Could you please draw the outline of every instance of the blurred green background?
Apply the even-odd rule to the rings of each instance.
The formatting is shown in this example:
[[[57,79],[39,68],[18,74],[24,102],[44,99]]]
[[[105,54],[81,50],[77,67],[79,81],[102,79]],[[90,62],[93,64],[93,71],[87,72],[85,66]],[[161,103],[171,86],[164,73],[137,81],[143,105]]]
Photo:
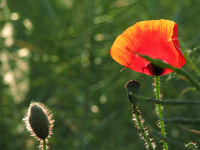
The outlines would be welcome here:
[[[62,150],[145,150],[144,142],[139,138],[137,129],[134,126],[131,113],[130,104],[124,87],[125,83],[132,79],[140,81],[142,85],[142,96],[154,97],[152,84],[153,80],[153,76],[142,75],[127,68],[121,72],[120,71],[123,67],[114,61],[110,56],[110,48],[116,37],[124,31],[125,29],[139,21],[155,19],[167,19],[175,21],[178,25],[178,33],[185,45],[187,54],[196,66],[200,69],[200,52],[199,48],[200,34],[200,0],[168,0],[164,1],[150,0],[31,0],[0,0],[0,30],[1,28],[0,50],[0,149],[5,150],[36,150],[39,143],[36,139],[32,138],[25,128],[24,123],[22,119],[26,113],[30,103],[33,100],[44,103],[52,112],[55,120],[52,137],[49,141],[50,149]],[[194,87],[191,83],[181,79],[176,73],[172,73],[161,77],[163,99],[177,99],[182,90],[188,87]],[[183,130],[176,124],[165,123],[166,125],[167,136],[173,140],[178,141],[183,145],[191,141],[196,142],[200,145],[200,136]],[[164,118],[169,118],[177,116],[191,118],[200,118],[199,110],[200,106],[165,106],[163,114]],[[140,100],[139,107],[145,121],[145,125],[160,131],[155,122],[157,121],[155,116],[153,104]],[[200,94],[196,91],[190,91],[179,97],[184,100],[199,100]],[[161,149],[162,143],[159,143],[160,138],[150,131],[150,137],[154,138],[157,145],[157,149]],[[197,78],[198,76],[188,63],[183,67]],[[193,129],[200,130],[200,125],[185,125],[185,127]],[[173,150],[179,150],[177,146],[169,143],[169,147]]]

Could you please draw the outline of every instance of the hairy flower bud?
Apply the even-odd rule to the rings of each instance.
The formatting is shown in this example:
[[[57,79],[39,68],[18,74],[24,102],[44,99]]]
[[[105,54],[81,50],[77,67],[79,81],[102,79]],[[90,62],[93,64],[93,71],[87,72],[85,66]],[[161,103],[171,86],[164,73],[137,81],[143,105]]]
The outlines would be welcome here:
[[[41,141],[40,142],[40,143],[44,142],[42,141],[45,140],[47,144],[48,140],[47,138],[50,138],[50,136],[52,133],[53,124],[54,120],[52,119],[52,115],[49,110],[44,104],[36,102],[31,102],[30,107],[29,105],[28,111],[26,115],[23,119],[26,125],[27,130],[30,131],[31,135]],[[43,145],[38,146],[41,148],[42,146]],[[48,146],[47,147],[48,149]]]
[[[128,97],[131,103],[133,103],[133,105],[137,106],[137,104],[139,100],[138,98],[132,96],[131,93],[133,93],[137,95],[140,95],[141,93],[141,87],[140,89],[141,85],[138,81],[134,80],[130,80],[132,81],[127,82],[125,86],[126,88]]]
[[[38,137],[42,139],[46,139],[49,133],[49,121],[47,116],[43,110],[42,109],[42,108],[37,105],[33,105],[31,108],[29,120],[29,122],[33,130],[33,131],[37,136]]]

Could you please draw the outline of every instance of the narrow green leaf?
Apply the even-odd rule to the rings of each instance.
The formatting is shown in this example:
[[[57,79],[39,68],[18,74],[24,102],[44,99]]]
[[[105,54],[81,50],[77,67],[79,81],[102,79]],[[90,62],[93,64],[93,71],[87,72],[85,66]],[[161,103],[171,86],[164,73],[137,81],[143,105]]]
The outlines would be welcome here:
[[[184,44],[180,38],[179,38],[181,49],[186,59],[186,60],[195,71],[198,75],[199,77],[200,75],[200,70],[196,67],[192,61],[188,56],[186,53],[185,49],[186,49]]]
[[[171,105],[199,105],[200,103],[199,101],[195,101],[189,100],[188,101],[184,100],[164,100],[160,101],[155,99],[155,98],[146,97],[138,95],[135,94],[130,92],[129,94],[141,100],[143,100],[156,103],[156,104]]]
[[[194,87],[188,87],[184,89],[183,89],[179,95],[176,99],[180,99],[185,93],[191,91],[195,91],[197,89]]]
[[[200,124],[200,119],[192,119],[184,118],[180,118],[174,117],[176,118],[162,119],[159,118],[159,120],[163,120],[163,121],[172,123],[187,124]]]
[[[151,58],[145,55],[139,55],[144,58],[145,58],[145,59],[150,61],[156,65],[157,65],[164,68],[168,68],[173,70],[177,73],[186,77],[199,91],[200,89],[200,83],[189,73],[183,68],[179,69],[179,68],[172,67],[172,66],[166,63],[161,60]]]

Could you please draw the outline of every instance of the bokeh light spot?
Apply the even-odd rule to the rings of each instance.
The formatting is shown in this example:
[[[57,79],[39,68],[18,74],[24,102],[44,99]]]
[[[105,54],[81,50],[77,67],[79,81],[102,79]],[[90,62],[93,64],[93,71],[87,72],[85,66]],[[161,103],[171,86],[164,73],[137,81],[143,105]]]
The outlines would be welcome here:
[[[59,62],[60,61],[60,57],[57,55],[51,55],[50,58],[51,62]]]
[[[33,27],[33,26],[30,20],[28,19],[24,19],[23,23],[26,28],[28,29],[32,29]]]
[[[17,13],[12,13],[11,15],[11,19],[14,20],[18,20],[19,18],[19,14]]]
[[[20,133],[24,131],[24,125],[23,124],[19,124],[17,127],[17,131]]]
[[[92,105],[91,107],[91,111],[94,113],[98,113],[99,112],[99,108],[95,105]]]
[[[29,55],[29,51],[28,48],[23,48],[19,50],[18,49],[18,53],[19,57],[25,57]]]
[[[44,55],[43,54],[42,59],[44,62],[48,62],[49,60],[49,56],[48,55]]]
[[[13,73],[11,72],[7,72],[4,77],[4,82],[7,84],[11,83],[13,80]]]
[[[11,23],[6,23],[3,28],[1,32],[1,37],[5,38],[12,37],[13,33],[13,27]]]
[[[96,41],[100,41],[104,40],[104,38],[103,34],[96,34],[94,38]]]
[[[101,58],[97,57],[96,59],[95,57],[94,63],[97,65],[101,64],[102,61]]]
[[[180,130],[174,129],[173,129],[171,133],[171,134],[174,138],[178,138],[180,134],[179,131]]]
[[[33,56],[33,60],[36,61],[40,61],[40,55],[36,54],[34,55]]]
[[[101,95],[100,99],[100,103],[102,103],[103,104],[107,102],[107,96],[105,95]]]

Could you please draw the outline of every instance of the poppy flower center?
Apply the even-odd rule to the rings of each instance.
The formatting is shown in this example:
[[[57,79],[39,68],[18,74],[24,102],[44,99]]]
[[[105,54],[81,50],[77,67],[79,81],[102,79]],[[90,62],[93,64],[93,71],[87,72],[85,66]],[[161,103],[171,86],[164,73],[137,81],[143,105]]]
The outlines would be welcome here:
[[[162,75],[165,70],[165,68],[160,67],[150,62],[150,63],[147,64],[146,69],[150,71],[149,72],[153,75],[159,76]]]

